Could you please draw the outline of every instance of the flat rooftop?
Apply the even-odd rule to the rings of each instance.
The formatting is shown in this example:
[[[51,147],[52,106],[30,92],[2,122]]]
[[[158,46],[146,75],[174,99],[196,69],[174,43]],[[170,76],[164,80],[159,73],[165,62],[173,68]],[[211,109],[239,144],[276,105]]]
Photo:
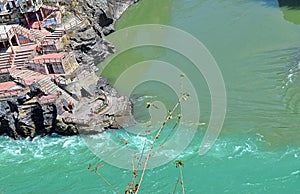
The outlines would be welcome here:
[[[10,90],[14,88],[15,88],[15,87],[17,84],[15,82],[11,81],[7,82],[0,83],[0,91]]]
[[[32,59],[33,61],[37,60],[41,60],[45,59],[49,60],[47,59],[60,59],[64,57],[69,53],[67,52],[62,52],[60,53],[54,53],[48,54],[37,56]]]

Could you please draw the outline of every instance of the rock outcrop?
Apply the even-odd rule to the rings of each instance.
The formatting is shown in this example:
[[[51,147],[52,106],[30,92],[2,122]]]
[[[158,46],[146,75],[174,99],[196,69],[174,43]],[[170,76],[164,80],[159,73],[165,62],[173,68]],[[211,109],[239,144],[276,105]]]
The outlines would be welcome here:
[[[9,101],[3,101],[5,102],[0,102],[0,121],[1,119],[0,128],[0,134],[6,134],[11,137],[15,139],[16,139],[20,138],[18,136],[16,124],[17,124],[17,113],[15,108],[14,107],[15,104]]]
[[[106,57],[114,52],[114,46],[105,40],[103,37],[113,32],[114,32],[114,25],[116,21],[127,8],[131,5],[137,2],[139,0],[90,0],[92,1],[79,0],[78,3],[79,7],[77,11],[81,13],[82,17],[88,20],[89,24],[82,28],[76,29],[71,37],[71,47],[75,52],[77,61],[83,66],[87,68],[91,66],[96,65],[103,61]]]
[[[81,15],[87,22],[79,28],[75,28],[70,34],[70,47],[75,53],[76,58],[82,70],[90,71],[91,75],[95,76],[96,65],[103,61],[106,57],[114,52],[114,46],[110,43],[106,41],[103,37],[114,32],[114,25],[116,21],[127,8],[139,0],[93,0],[89,1],[81,0],[78,1],[79,6],[72,8],[72,1],[66,0],[65,6]],[[52,133],[56,133],[62,135],[74,135],[79,133],[78,125],[75,122],[65,119],[58,114],[57,105],[54,101],[53,103],[41,104],[38,100],[38,96],[43,90],[36,85],[30,87],[31,91],[25,95],[27,96],[22,96],[4,101],[0,101],[0,135],[5,134],[15,139],[19,139],[22,137],[28,137],[33,138],[38,135],[44,136]],[[89,81],[81,80],[75,81],[71,86],[64,88],[77,99],[84,98],[94,99],[98,91],[105,92],[112,102],[106,111],[98,117],[103,123],[100,130],[87,130],[81,132],[86,134],[102,132],[102,129],[113,128],[118,128],[127,124],[131,117],[131,113],[132,109],[130,100],[127,97],[119,96],[117,91],[111,87],[106,79],[97,77]]]
[[[24,104],[20,104],[16,101],[4,101],[0,102],[0,118],[1,122],[0,127],[0,134],[6,134],[11,137],[17,140],[21,137],[28,137],[33,138],[38,135],[44,136],[55,132],[61,135],[71,135],[78,134],[78,130],[73,128],[69,125],[62,129],[60,128],[66,124],[56,119],[57,117],[56,106],[53,104],[42,105],[37,102],[30,103]]]
[[[73,90],[69,89],[69,93],[76,94],[79,99],[81,99],[77,104],[78,108],[71,113],[66,112],[68,116],[58,115],[57,102],[45,103],[43,104],[39,101],[40,95],[35,95],[35,90],[31,90],[26,96],[26,100],[19,100],[24,97],[15,98],[5,101],[0,101],[0,135],[5,134],[17,140],[17,139],[29,137],[33,138],[38,135],[44,136],[54,133],[62,135],[91,134],[102,132],[109,128],[113,129],[128,125],[132,114],[131,113],[132,108],[130,100],[126,97],[119,95],[115,89],[111,87],[106,79],[96,77],[95,73],[91,73],[89,77],[95,77],[88,82],[83,79],[74,84]],[[90,118],[90,109],[88,106],[89,102],[97,98],[99,93],[105,93],[110,102],[107,107],[100,114],[96,114],[93,116],[94,120]],[[94,122],[101,123],[95,127],[85,123],[84,127],[81,127],[82,123],[77,123],[75,119],[85,119],[89,122]],[[84,88],[84,92],[78,92]],[[67,117],[70,116],[71,120]],[[87,92],[90,95],[86,95]],[[37,86],[34,88],[38,89]]]

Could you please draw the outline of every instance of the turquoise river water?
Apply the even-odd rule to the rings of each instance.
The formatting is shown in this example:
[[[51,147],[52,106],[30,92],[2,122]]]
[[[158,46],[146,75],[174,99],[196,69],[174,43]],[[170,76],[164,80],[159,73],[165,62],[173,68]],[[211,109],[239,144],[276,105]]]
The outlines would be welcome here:
[[[142,0],[127,11],[117,23],[117,30],[139,24],[156,23],[174,26],[191,34],[203,43],[215,58],[223,75],[227,94],[227,111],[222,131],[216,142],[206,155],[200,156],[198,152],[199,146],[210,117],[210,96],[205,80],[200,76],[195,78],[191,69],[185,72],[200,89],[199,100],[201,111],[199,125],[195,138],[178,158],[184,161],[183,175],[186,193],[300,193],[300,74],[300,26],[299,22],[300,12],[296,8],[280,7],[276,0]],[[25,140],[15,141],[5,136],[0,137],[0,193],[114,193],[100,178],[86,169],[89,163],[96,165],[100,163],[105,164],[100,173],[107,179],[122,193],[131,179],[131,171],[110,165],[93,154],[80,136],[64,137],[54,135],[43,138],[37,137],[33,141]],[[190,63],[187,59],[171,51],[156,47],[133,49],[119,56],[102,73],[113,83],[124,70],[137,62],[152,59],[166,61],[172,64],[180,65],[182,69]],[[147,171],[140,193],[172,193],[179,173],[174,164],[175,160],[156,168]],[[136,88],[131,96],[135,106],[135,118],[144,122],[149,118],[144,106],[147,101],[160,100],[170,107],[176,100],[173,93],[168,93],[168,89],[156,83],[149,83]],[[107,133],[116,141],[121,137],[135,143],[135,137],[122,130]],[[139,73],[141,77],[153,70],[151,66]],[[177,193],[181,193],[179,188]]]

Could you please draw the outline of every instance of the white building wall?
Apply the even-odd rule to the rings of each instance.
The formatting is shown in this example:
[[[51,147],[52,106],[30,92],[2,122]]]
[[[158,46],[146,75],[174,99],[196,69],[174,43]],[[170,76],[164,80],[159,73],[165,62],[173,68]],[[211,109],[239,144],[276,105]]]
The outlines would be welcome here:
[[[22,0],[15,0],[16,7],[19,7]]]
[[[2,5],[0,5],[0,12],[3,12],[7,10],[6,8],[6,4]]]

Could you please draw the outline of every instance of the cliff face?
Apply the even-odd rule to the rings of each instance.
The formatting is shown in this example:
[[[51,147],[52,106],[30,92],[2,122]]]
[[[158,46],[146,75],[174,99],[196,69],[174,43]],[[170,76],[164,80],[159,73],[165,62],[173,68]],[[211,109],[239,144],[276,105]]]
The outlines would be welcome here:
[[[28,137],[33,138],[37,135],[41,135],[44,136],[55,132],[62,135],[73,135],[79,133],[75,125],[65,124],[64,122],[56,120],[57,116],[56,108],[55,104],[40,105],[40,104],[36,102],[31,104],[20,104],[16,101],[4,101],[0,103],[0,134],[6,134],[11,137],[17,140],[21,137]]]
[[[13,110],[16,109],[10,106],[14,104],[9,101],[4,101],[6,102],[0,102],[0,121],[1,119],[0,128],[0,134],[6,134],[15,139],[18,139],[18,135],[16,127],[16,123],[17,119],[16,111]]]
[[[140,0],[90,0],[92,1],[79,0],[79,5],[83,5],[83,12],[89,16],[92,16],[88,14],[92,13],[94,17],[95,16],[100,16],[100,18],[95,18],[96,20],[99,19],[103,19],[102,17],[111,19],[115,21],[116,20],[120,18],[120,17],[126,10],[129,6],[139,1]],[[106,20],[102,20],[103,23]],[[104,12],[105,16],[103,14]]]
[[[79,11],[85,19],[86,18],[90,23],[83,28],[75,30],[71,38],[71,47],[75,52],[76,58],[81,65],[87,68],[98,64],[106,58],[106,57],[114,52],[114,47],[110,43],[103,39],[103,37],[113,32],[114,32],[114,25],[116,21],[127,8],[131,5],[137,2],[139,0],[90,0],[92,1],[79,0],[78,3]]]
[[[139,0],[90,0],[92,1],[78,0],[79,5],[74,11],[80,13],[85,20],[85,25],[71,32],[70,45],[75,54],[77,60],[83,69],[90,71],[96,68],[94,64],[98,64],[108,56],[114,52],[114,46],[102,38],[113,32],[115,22],[126,9],[132,4]],[[79,131],[75,123],[66,121],[58,115],[57,108],[54,103],[46,104],[41,104],[36,100],[34,100],[41,89],[37,88],[39,91],[32,90],[27,96],[23,96],[16,99],[12,99],[5,101],[0,101],[0,135],[5,134],[15,139],[22,137],[28,137],[33,138],[37,135],[45,136],[52,133],[56,133],[62,135],[71,135],[78,134]],[[103,129],[108,128],[117,128],[123,125],[127,125],[132,112],[131,103],[128,98],[119,96],[116,90],[110,86],[107,80],[100,77],[95,80],[84,87],[90,94],[97,93],[97,91],[105,91],[115,102],[103,117],[104,122]],[[69,90],[69,92],[78,95],[79,99],[82,97],[79,91],[83,83],[85,84],[89,81],[83,80],[77,82],[72,85],[79,85],[78,90]],[[65,5],[68,6],[72,5],[72,1],[66,0]],[[84,133],[94,133],[88,129],[80,132]]]
[[[120,96],[116,90],[110,86],[107,80],[103,78],[98,78],[93,72],[89,76],[73,84],[74,85],[73,89],[68,90],[82,100],[77,102],[77,109],[76,109],[66,117],[58,114],[58,105],[54,102],[40,104],[40,97],[48,94],[36,95],[34,90],[26,94],[25,100],[21,97],[12,99],[5,101],[0,101],[0,135],[5,134],[17,140],[17,139],[29,137],[33,138],[38,135],[44,136],[54,133],[62,135],[75,135],[79,133],[84,134],[89,134],[100,133],[107,129],[115,129],[129,124],[131,117],[131,103],[127,97]],[[95,113],[92,120],[99,122],[97,126],[97,130],[93,130],[93,126],[87,126],[78,128],[79,125],[82,126],[82,123],[78,125],[75,123],[78,118],[80,119],[85,118],[87,121],[91,117],[89,105],[92,105],[91,101],[95,101],[99,98],[98,94],[104,92],[109,100],[108,106],[101,114]],[[69,116],[76,120],[68,120]],[[90,80],[92,76],[94,79]]]
[[[43,106],[38,103],[26,104],[21,105],[16,101],[4,101],[0,103],[0,134],[6,134],[11,137],[15,139],[19,139],[21,137],[28,137],[33,138],[37,135],[41,135],[43,136],[54,132],[63,135],[67,133],[64,131],[57,130],[56,115],[57,117],[56,109],[54,104],[44,105]],[[76,134],[79,132],[75,130],[76,131],[68,131],[68,135]]]

